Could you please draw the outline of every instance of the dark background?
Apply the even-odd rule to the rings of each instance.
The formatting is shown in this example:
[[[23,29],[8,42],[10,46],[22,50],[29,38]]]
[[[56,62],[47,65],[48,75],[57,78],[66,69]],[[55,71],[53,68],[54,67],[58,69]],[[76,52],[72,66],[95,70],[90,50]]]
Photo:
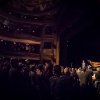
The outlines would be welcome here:
[[[71,66],[71,62],[73,66],[81,66],[82,61],[83,59],[87,60],[100,61],[100,7],[100,2],[97,0],[92,1],[94,2],[87,0],[88,1],[83,1],[81,2],[77,0],[75,1],[71,0],[70,2],[63,1],[62,6],[63,11],[59,19],[62,19],[59,21],[60,23],[58,27],[59,27],[61,32],[60,37],[60,64],[62,65]]]

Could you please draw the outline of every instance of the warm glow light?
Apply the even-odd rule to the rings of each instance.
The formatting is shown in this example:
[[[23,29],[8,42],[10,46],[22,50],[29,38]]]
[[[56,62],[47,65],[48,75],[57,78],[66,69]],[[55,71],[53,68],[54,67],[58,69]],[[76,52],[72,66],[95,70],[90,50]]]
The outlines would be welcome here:
[[[31,44],[41,44],[41,42],[40,41],[32,40],[21,39],[17,39],[8,37],[0,36],[1,41],[3,38],[3,40],[7,40],[17,42],[19,42]]]
[[[98,62],[90,61],[90,63],[93,67],[97,67],[100,66],[100,62]]]

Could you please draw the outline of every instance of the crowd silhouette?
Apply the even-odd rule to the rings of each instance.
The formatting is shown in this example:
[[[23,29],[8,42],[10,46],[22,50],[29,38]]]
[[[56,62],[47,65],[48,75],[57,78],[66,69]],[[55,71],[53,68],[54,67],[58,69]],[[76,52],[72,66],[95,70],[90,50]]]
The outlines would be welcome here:
[[[2,100],[6,100],[4,99],[7,98],[10,100],[25,100],[23,99],[32,100],[48,100],[46,99],[55,100],[67,100],[80,99],[80,97],[84,100],[88,98],[95,97],[95,100],[98,100],[96,99],[100,97],[99,96],[97,93],[96,87],[94,85],[94,80],[92,79],[93,73],[93,71],[85,67],[83,68],[73,68],[56,65],[53,63],[49,61],[47,61],[44,63],[34,63],[36,62],[30,63],[30,60],[21,61],[20,59],[14,58],[1,57],[0,60],[0,98],[2,98]]]

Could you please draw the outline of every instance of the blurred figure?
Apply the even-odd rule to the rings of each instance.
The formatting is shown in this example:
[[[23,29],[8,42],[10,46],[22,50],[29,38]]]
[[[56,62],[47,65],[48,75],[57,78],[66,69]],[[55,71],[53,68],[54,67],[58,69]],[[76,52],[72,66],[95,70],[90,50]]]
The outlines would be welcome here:
[[[40,64],[36,67],[35,73],[36,73],[34,82],[35,84],[36,89],[37,93],[37,99],[42,100],[46,100],[48,98],[48,94],[47,89],[47,87],[48,89],[47,84],[43,75],[43,66],[44,65]]]
[[[64,66],[61,66],[61,73],[63,76],[64,72]]]
[[[35,65],[31,66],[29,73],[29,75],[32,87],[34,85],[34,81],[35,73]]]
[[[71,70],[67,67],[65,68],[64,69],[64,75],[66,75],[70,76],[71,74]]]
[[[44,67],[44,71],[43,75],[44,73],[44,78],[48,80],[52,75],[53,73],[53,65],[51,63],[47,62],[45,62]]]
[[[53,71],[53,75],[54,76],[50,77],[50,88],[51,100],[53,99],[54,100],[58,99],[57,90],[58,92],[57,83],[59,78],[61,74],[61,67],[59,65],[55,65]]]
[[[71,76],[72,76],[74,81],[74,85],[75,87],[79,86],[79,78],[77,74],[75,69],[73,67],[72,72]]]
[[[92,78],[93,72],[87,70],[85,66],[82,70],[81,74],[79,76],[80,82],[80,86],[81,94],[84,98],[84,99],[91,96],[95,96],[95,92],[94,94],[95,91],[93,87],[92,80]]]
[[[95,88],[97,88],[100,83],[100,68],[99,67],[95,69],[98,71],[96,71],[95,76]]]
[[[87,71],[86,67],[84,67],[81,73],[80,74],[79,76],[78,74],[80,81],[80,86],[83,86],[90,85],[92,81],[92,78],[93,72]]]
[[[64,70],[64,75],[61,75],[58,80],[57,84],[58,92],[57,91],[59,99],[61,100],[72,99],[73,93],[73,88],[74,90],[73,85],[73,81],[74,83],[73,78],[71,75],[71,71],[67,66]]]

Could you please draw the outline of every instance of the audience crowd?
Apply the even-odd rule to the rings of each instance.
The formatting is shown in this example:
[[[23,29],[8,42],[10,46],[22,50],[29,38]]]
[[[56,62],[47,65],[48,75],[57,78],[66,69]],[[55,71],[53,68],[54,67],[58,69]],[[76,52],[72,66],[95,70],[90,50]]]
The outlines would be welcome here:
[[[49,100],[47,99],[54,100],[66,100],[81,99],[85,100],[87,98],[95,97],[95,98],[99,97],[99,91],[97,91],[98,86],[97,85],[99,85],[94,82],[96,82],[96,80],[100,81],[100,68],[96,68],[98,69],[97,72],[99,74],[95,74],[95,78],[94,75],[93,71],[90,66],[89,68],[85,66],[86,67],[75,68],[67,67],[54,64],[54,62],[48,61],[47,61],[43,63],[36,63],[34,62],[30,63],[30,60],[26,60],[24,61],[13,58],[2,58],[1,56],[0,61],[0,95],[1,93],[0,99],[2,96],[3,100],[6,98],[9,98],[9,100],[16,100],[21,99],[21,100],[25,99],[30,100]],[[95,85],[95,84],[96,84],[96,88]],[[96,100],[98,99],[94,99]]]
[[[27,34],[32,35],[36,37],[41,37],[41,34],[43,27],[42,25],[31,24],[23,23],[16,22],[12,21],[8,21],[6,25],[5,22],[4,20],[4,22],[0,22],[0,30],[1,34],[24,34],[29,35]],[[6,19],[5,18],[5,20],[6,20]]]
[[[11,52],[20,52],[24,53],[22,52],[29,53],[34,53],[39,54],[40,52],[40,45],[38,44],[30,44],[18,42],[16,42],[5,40],[0,40],[0,50],[5,51],[7,50]]]

